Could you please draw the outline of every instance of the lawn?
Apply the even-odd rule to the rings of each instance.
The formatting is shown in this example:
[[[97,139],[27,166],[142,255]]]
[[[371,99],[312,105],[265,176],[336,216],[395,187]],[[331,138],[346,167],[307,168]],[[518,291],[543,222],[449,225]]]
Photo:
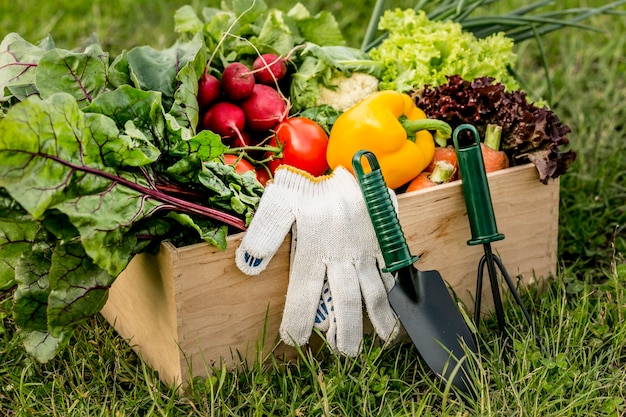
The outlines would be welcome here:
[[[572,128],[570,140],[579,157],[561,181],[558,272],[544,292],[526,291],[522,294],[536,321],[543,343],[539,347],[527,331],[525,319],[512,300],[506,299],[505,317],[513,329],[514,343],[506,351],[490,326],[481,326],[478,338],[480,352],[476,377],[477,398],[461,398],[448,391],[426,370],[413,346],[399,345],[382,351],[368,338],[362,355],[354,359],[336,357],[326,351],[304,351],[298,363],[260,362],[238,372],[217,368],[211,378],[194,380],[185,395],[178,395],[175,387],[167,387],[100,316],[80,327],[65,352],[44,365],[35,361],[24,352],[11,316],[11,291],[0,295],[0,416],[252,416],[289,415],[394,416],[417,415],[454,416],[626,416],[626,182],[626,16],[608,14],[584,21],[602,31],[569,28],[544,36],[541,50],[533,40],[517,45],[520,62],[517,70],[524,78],[533,97],[546,99],[562,120]],[[164,47],[175,40],[172,15],[185,1],[116,0],[83,2],[65,0],[50,2],[0,0],[0,37],[14,31],[33,43],[50,33],[59,47],[74,48],[94,32],[111,55],[141,44]],[[348,1],[315,0],[306,4],[312,10],[333,10],[353,46],[359,46],[374,1],[361,2],[357,9]],[[556,3],[573,6],[599,6],[603,0],[564,0]],[[526,3],[522,1],[506,0],[492,6],[501,10]],[[388,6],[408,6],[415,2],[389,2]],[[267,2],[280,8],[290,2]],[[206,3],[191,0],[195,8]]]

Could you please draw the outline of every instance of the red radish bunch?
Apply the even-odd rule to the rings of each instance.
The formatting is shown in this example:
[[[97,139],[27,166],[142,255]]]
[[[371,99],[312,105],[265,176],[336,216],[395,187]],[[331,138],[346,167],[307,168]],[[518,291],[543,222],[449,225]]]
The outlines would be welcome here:
[[[233,62],[225,68],[222,74],[221,83],[224,94],[229,99],[233,101],[239,101],[245,99],[251,95],[255,84],[255,79],[253,74],[245,64],[238,62]]]
[[[253,69],[255,72],[255,78],[258,83],[269,85],[274,85],[286,75],[287,69],[284,59],[281,58],[274,54],[268,53],[258,56],[253,63]]]
[[[200,108],[206,109],[209,105],[216,101],[221,95],[221,84],[217,77],[205,71],[199,82],[198,96],[197,97]]]
[[[288,116],[288,103],[278,89],[278,82],[286,76],[287,72],[285,60],[273,54],[262,54],[255,59],[251,68],[242,62],[233,62],[226,66],[221,74],[211,75],[209,66],[199,81],[198,100],[202,114],[202,127],[220,135],[224,142],[235,146],[249,145],[250,137],[266,136],[276,126]]]
[[[238,106],[230,102],[224,101],[219,101],[210,107],[205,113],[203,119],[204,127],[221,136],[225,140],[231,140],[235,138],[241,139],[242,132],[245,126],[245,118],[244,111]]]

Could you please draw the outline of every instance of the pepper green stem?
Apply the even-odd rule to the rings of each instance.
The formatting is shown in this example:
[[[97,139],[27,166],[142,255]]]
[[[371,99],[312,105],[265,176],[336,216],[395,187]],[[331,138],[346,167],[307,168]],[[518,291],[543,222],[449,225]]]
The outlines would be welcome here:
[[[455,171],[455,166],[447,161],[439,161],[435,163],[434,168],[432,172],[428,177],[431,181],[435,183],[440,184],[447,182],[450,180]]]
[[[434,140],[439,146],[444,147],[447,145],[447,139],[451,137],[452,129],[449,124],[441,120],[425,118],[427,119],[410,120],[405,116],[400,116],[399,121],[407,132],[407,138],[410,140],[415,141],[415,134],[419,131],[424,130],[435,131]]]
[[[502,128],[501,126],[494,124],[488,124],[486,127],[484,145],[494,150],[499,151],[500,147]]]

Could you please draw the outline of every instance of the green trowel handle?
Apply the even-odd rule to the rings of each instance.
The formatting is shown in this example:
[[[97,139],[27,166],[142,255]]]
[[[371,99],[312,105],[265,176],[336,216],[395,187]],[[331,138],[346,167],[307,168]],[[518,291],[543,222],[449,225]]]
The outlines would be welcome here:
[[[410,252],[395,209],[390,196],[376,157],[373,153],[362,149],[354,155],[352,163],[357,180],[360,185],[385,263],[384,272],[394,272],[404,267],[411,265],[419,259],[417,256],[412,256]],[[363,156],[367,159],[371,171],[366,174],[361,163]]]
[[[459,169],[472,237],[466,244],[470,245],[476,245],[504,239],[504,235],[498,233],[482,154],[479,136],[475,126],[468,124],[462,124],[453,131],[453,140],[457,155]],[[469,130],[473,135],[474,141],[469,144],[460,145],[458,136],[462,130]]]

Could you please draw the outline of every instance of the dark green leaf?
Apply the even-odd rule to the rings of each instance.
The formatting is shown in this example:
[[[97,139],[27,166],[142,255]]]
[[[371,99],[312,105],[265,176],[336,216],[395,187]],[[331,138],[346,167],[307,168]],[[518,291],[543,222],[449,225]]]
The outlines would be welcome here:
[[[4,218],[0,218],[0,290],[4,290],[11,287],[15,284],[15,268],[22,254],[30,249],[33,243],[36,234],[40,227],[37,222],[25,220],[17,220]]]
[[[159,148],[163,148],[165,140],[165,118],[160,93],[153,91],[144,91],[127,85],[123,85],[115,90],[104,93],[89,106],[83,109],[87,113],[97,113],[107,116],[115,121],[118,129],[123,130],[128,127],[133,132],[140,131],[145,138]],[[133,122],[129,126],[128,122]]]
[[[206,187],[216,193],[208,198],[212,206],[228,208],[240,214],[244,214],[248,220],[251,218],[259,202],[264,189],[257,180],[254,172],[247,172],[243,174],[238,174],[232,166],[223,164],[220,162],[210,162],[203,164],[202,170],[198,175],[198,181]]]
[[[220,136],[208,130],[202,130],[196,135],[188,139],[182,139],[172,145],[174,146],[169,151],[169,155],[182,158],[193,156],[202,161],[206,161],[214,159],[222,155],[227,148],[221,140]]]
[[[26,101],[16,104],[0,123],[0,187],[4,187],[18,203],[36,219],[40,218],[56,197],[62,195],[64,188],[71,180],[74,171],[72,167],[58,161],[73,161],[78,160],[81,164],[90,162],[81,160],[82,154],[81,149],[84,135],[86,134],[84,120],[75,100],[69,94],[61,93],[44,101],[36,97],[31,97]]]
[[[99,44],[91,44],[82,52],[74,52],[56,48],[51,50],[42,56],[36,74],[36,85],[42,97],[46,98],[60,92],[70,93],[81,108],[90,104],[105,88],[107,78],[108,62],[108,54],[103,51]]]
[[[13,309],[15,322],[23,330],[47,332],[47,305],[50,292],[49,283],[49,274],[53,249],[51,245],[43,240],[24,252],[17,264],[15,271],[15,279],[18,285],[14,294],[14,304]]]
[[[163,96],[162,100],[167,112],[174,102],[174,95],[177,88],[177,74],[189,62],[194,60],[196,55],[204,46],[203,42],[199,42],[199,38],[195,37],[191,42],[177,42],[171,47],[164,50],[157,50],[149,46],[136,47],[127,52],[126,57],[130,70],[131,78],[135,83],[135,87],[145,90],[160,92]]]
[[[197,100],[198,86],[198,81],[204,72],[207,59],[205,44],[201,33],[198,33],[190,42],[190,48],[197,51],[193,58],[181,68],[177,75],[178,86],[174,94],[174,102],[170,112],[182,127],[187,129],[191,132],[195,132],[199,123],[200,111]]]
[[[198,173],[201,169],[202,164],[198,157],[191,155],[189,157],[181,158],[165,170],[165,173],[172,179],[182,184],[188,184],[197,182]]]
[[[309,42],[322,46],[329,45],[345,45],[346,43],[338,24],[333,15],[328,11],[322,11],[316,15],[309,17],[297,20],[297,25],[304,39],[305,39]],[[323,27],[323,31],[319,29]]]
[[[55,337],[60,337],[70,328],[74,328],[95,314],[99,312],[106,302],[109,288],[114,278],[101,268],[94,264],[87,255],[79,242],[58,245],[52,256],[52,264],[49,274],[50,293],[48,299],[48,331]]]
[[[133,222],[139,221],[154,210],[160,204],[152,199],[147,199],[140,193],[128,187],[118,184],[112,184],[105,192],[88,195],[82,195],[58,204],[54,207],[67,215],[74,226],[79,230],[82,243],[86,251],[96,264],[105,269],[112,275],[117,276],[127,265],[134,254],[131,249],[136,246],[136,241],[132,235],[127,235]]]
[[[48,37],[42,41],[38,46],[26,41],[19,35],[15,33],[10,33],[4,38],[0,44],[0,100],[7,93],[14,95],[19,101],[24,100],[27,96],[36,92],[35,83],[35,78],[38,64],[42,56],[48,51],[54,47],[51,37]]]
[[[198,235],[202,240],[211,244],[225,251],[227,244],[226,239],[228,232],[228,228],[225,226],[217,226],[214,224],[207,224],[201,220],[194,219],[190,216],[186,214],[171,212],[167,216],[182,225],[196,231]]]
[[[20,335],[26,351],[41,363],[45,363],[51,359],[66,346],[72,333],[70,332],[62,333],[58,338],[51,335],[46,331],[31,330],[25,329],[20,329]]]
[[[110,167],[138,167],[147,165],[156,161],[160,155],[159,149],[155,146],[151,140],[153,138],[145,136],[145,130],[138,129],[132,120],[126,121],[125,130],[125,134],[120,134],[112,120],[108,117],[98,114],[85,114],[86,123],[92,134],[93,145],[97,145],[90,150],[100,152],[104,163]]]
[[[98,114],[83,114],[69,94],[59,93],[45,101],[33,98],[14,106],[0,125],[0,184],[36,219],[41,218],[48,209],[54,209],[66,214],[73,225],[79,232],[86,251],[94,262],[114,276],[120,273],[129,261],[136,242],[125,235],[132,224],[153,212],[161,203],[156,199],[145,198],[150,186],[145,177],[137,177],[130,173],[113,173],[105,167],[102,160],[114,149],[124,149],[125,139],[113,136],[115,129],[113,121]],[[105,140],[99,144],[90,134]]]

